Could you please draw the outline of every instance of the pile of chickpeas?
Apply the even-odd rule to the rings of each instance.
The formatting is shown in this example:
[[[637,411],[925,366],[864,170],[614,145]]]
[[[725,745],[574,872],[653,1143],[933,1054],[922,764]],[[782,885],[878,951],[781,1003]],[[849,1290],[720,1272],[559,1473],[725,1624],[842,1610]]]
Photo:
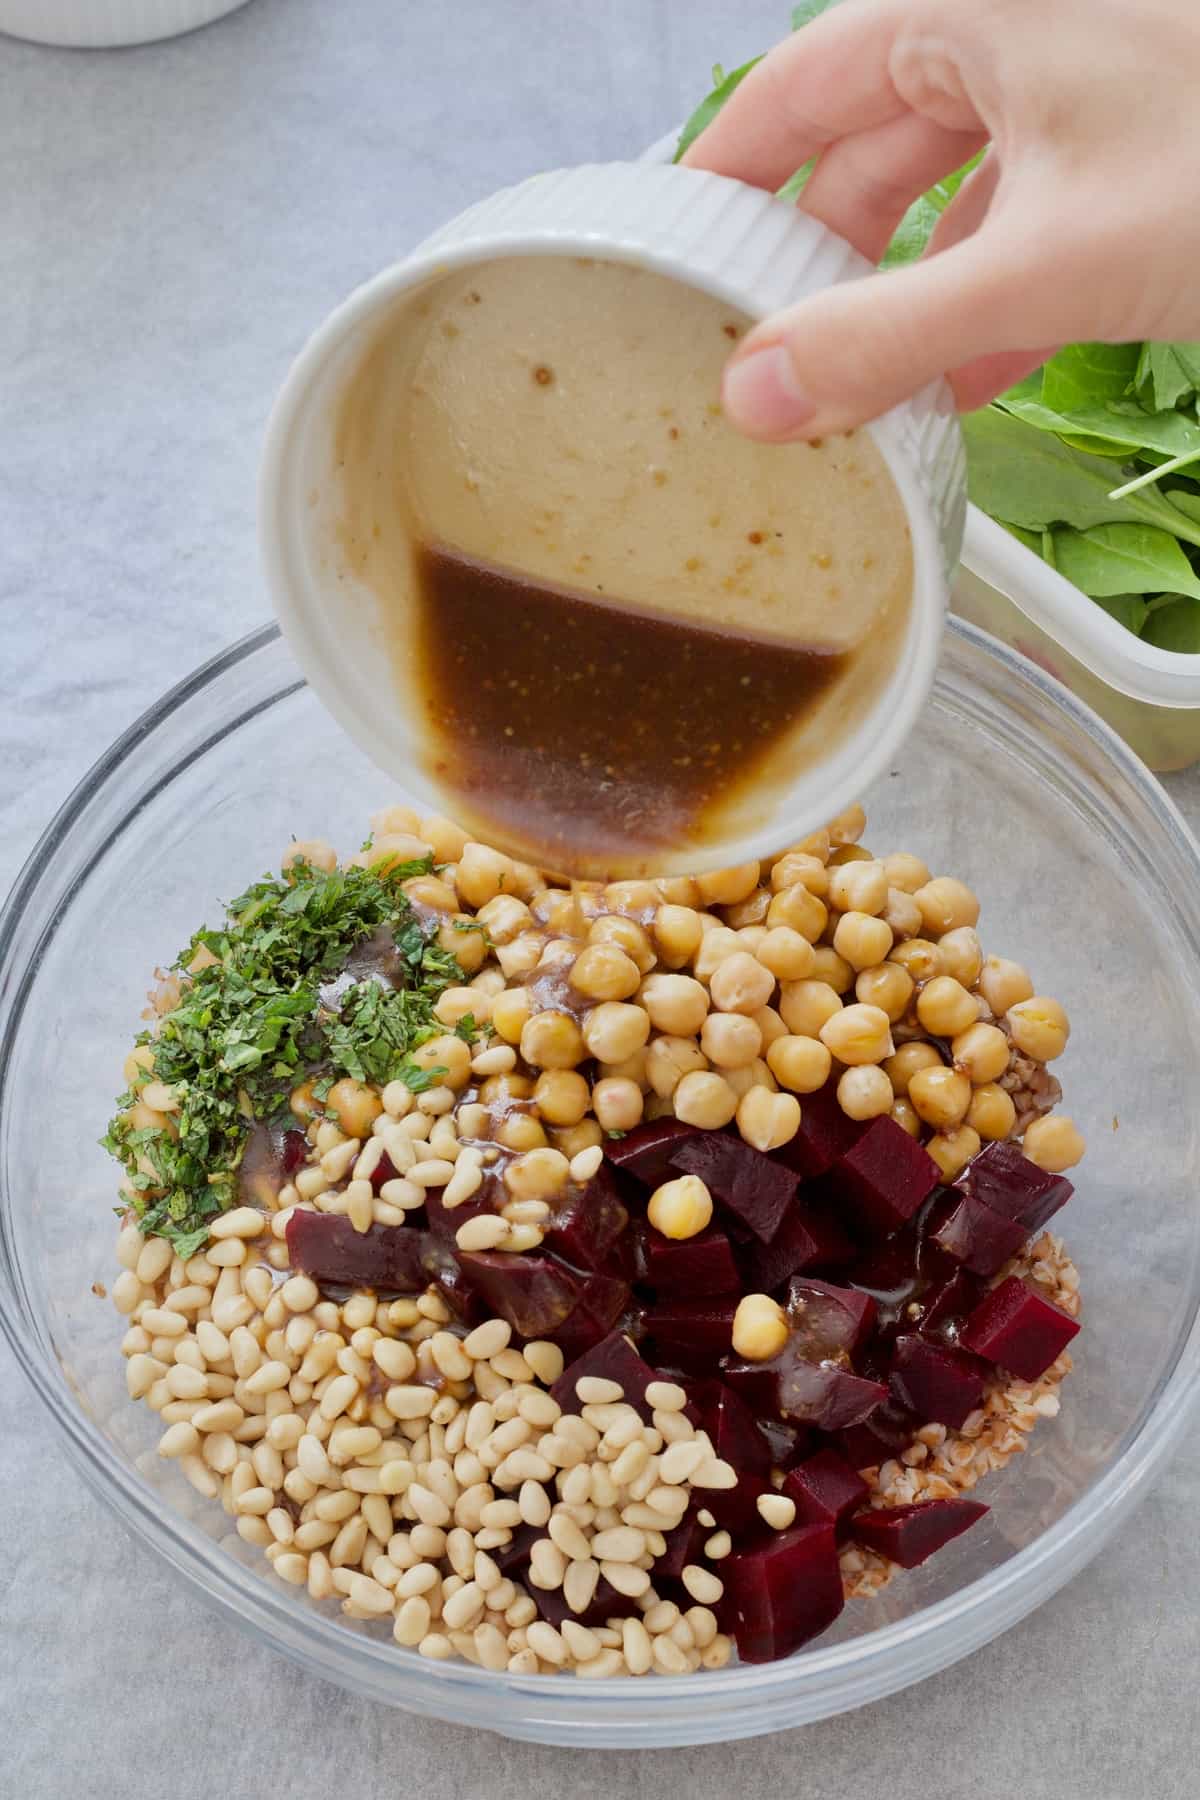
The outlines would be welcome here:
[[[532,1248],[555,1196],[598,1165],[605,1136],[666,1115],[709,1130],[734,1125],[745,1141],[764,1152],[786,1144],[799,1128],[803,1099],[834,1079],[840,1107],[857,1121],[888,1114],[924,1146],[950,1180],[989,1142],[1016,1134],[1013,1062],[1049,1063],[1065,1050],[1070,1026],[1060,1003],[1038,993],[1023,966],[983,951],[976,930],[980,904],[969,887],[905,852],[877,856],[861,845],[865,815],[857,805],[776,857],[694,877],[563,885],[475,840],[448,821],[393,807],[375,817],[373,843],[354,860],[372,865],[433,855],[438,873],[405,881],[405,892],[463,968],[464,982],[443,992],[435,1010],[446,1032],[419,1049],[418,1065],[445,1070],[438,1087],[414,1097],[395,1082],[383,1093],[345,1078],[325,1100],[323,1125],[306,1086],[296,1091],[294,1107],[367,1190],[372,1136],[395,1148],[406,1167],[383,1190],[383,1210],[400,1216],[436,1184],[448,1206],[470,1199],[493,1168],[509,1194],[508,1236],[497,1227],[494,1248]],[[1023,1152],[1046,1170],[1065,1171],[1083,1155],[1083,1140],[1070,1119],[1053,1114],[1027,1124]],[[284,859],[336,866],[328,845],[301,842]],[[453,1029],[467,1015],[492,1028],[485,1041],[467,1044]]]

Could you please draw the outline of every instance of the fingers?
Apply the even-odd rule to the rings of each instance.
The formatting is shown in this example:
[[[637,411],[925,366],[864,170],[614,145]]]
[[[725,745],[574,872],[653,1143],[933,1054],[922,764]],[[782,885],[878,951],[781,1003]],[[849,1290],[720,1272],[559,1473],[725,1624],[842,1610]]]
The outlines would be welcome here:
[[[855,5],[842,5],[816,19],[769,52],[744,79],[718,115],[685,154],[684,163],[774,190],[822,148],[847,134],[870,130],[906,112],[888,74],[888,61],[902,9],[897,0],[859,0]]]
[[[820,436],[849,429],[881,414],[948,369],[961,369],[999,351],[1026,351],[1029,343],[1058,336],[1054,295],[1042,296],[1029,281],[1019,238],[991,224],[950,249],[902,269],[873,276],[819,293],[753,329],[726,368],[722,400],[730,423],[750,437],[768,441]]]
[[[872,262],[878,262],[908,206],[940,178],[961,166],[983,146],[982,134],[951,131],[913,113],[906,113],[874,128],[848,135],[824,150],[798,202],[801,208],[840,234]]]
[[[990,150],[983,160],[963,181],[957,193],[936,224],[926,248],[925,255],[932,256],[941,253],[978,231],[991,211],[1000,184],[1001,164],[996,151]]]
[[[1041,366],[1061,346],[1054,344],[1039,349],[1004,352],[978,358],[972,362],[950,372],[948,377],[959,412],[971,411],[983,406]]]

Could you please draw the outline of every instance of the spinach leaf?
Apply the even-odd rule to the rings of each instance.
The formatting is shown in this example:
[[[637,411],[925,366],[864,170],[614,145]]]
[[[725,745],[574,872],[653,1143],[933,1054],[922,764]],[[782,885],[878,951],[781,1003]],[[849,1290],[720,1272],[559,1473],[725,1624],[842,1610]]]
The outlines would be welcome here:
[[[983,155],[982,150],[961,167],[939,181],[908,208],[884,255],[880,266],[885,269],[903,265],[918,259],[926,248],[938,220],[958,191],[967,175],[979,164]]]
[[[1135,377],[1135,385],[1140,396],[1150,402],[1157,411],[1177,406],[1200,387],[1200,344],[1186,343],[1149,343],[1142,344]]]
[[[1101,343],[1070,344],[1046,361],[1042,373],[1042,401],[1053,410],[1062,414],[1081,407],[1098,405],[1124,397],[1134,379],[1139,359],[1139,345],[1112,345]]]
[[[1073,442],[1074,447],[1117,458],[1128,458],[1132,450],[1149,449],[1167,459],[1193,449],[1200,450],[1200,422],[1177,410],[1150,413],[1124,400],[1057,410],[1039,396],[1030,396],[1024,383],[1020,388],[1007,391],[994,404],[1044,431],[1050,431]]]
[[[1063,575],[1092,597],[1132,594],[1156,594],[1167,590],[1200,599],[1200,583],[1173,534],[1157,527],[1124,523],[1099,525],[1083,531],[1063,527],[1054,533],[1056,565]]]
[[[1005,520],[997,520],[1005,530],[1040,558],[1042,554],[1044,533],[1036,532],[1011,523]]]
[[[1150,611],[1149,607],[1144,597],[1138,594],[1093,596],[1097,605],[1135,635],[1141,634]]]
[[[837,0],[800,0],[800,3],[793,6],[791,16],[792,31],[796,31],[829,9]]]
[[[696,108],[683,126],[673,160],[678,162],[686,151],[717,114],[748,73],[763,57],[753,58],[727,75],[721,71],[719,65],[714,70],[714,89]]]
[[[1194,654],[1200,652],[1200,603],[1191,598],[1169,599],[1164,595],[1164,605],[1154,609],[1145,624],[1142,634],[1145,641],[1165,650]]]

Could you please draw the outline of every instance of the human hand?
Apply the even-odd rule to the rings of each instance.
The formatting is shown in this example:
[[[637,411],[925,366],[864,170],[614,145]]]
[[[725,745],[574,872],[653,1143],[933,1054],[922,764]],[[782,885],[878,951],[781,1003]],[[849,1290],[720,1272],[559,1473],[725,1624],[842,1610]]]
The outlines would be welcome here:
[[[978,407],[1035,367],[1062,342],[1200,338],[1200,302],[1192,275],[1200,256],[1200,139],[1193,106],[1200,65],[1200,7],[1193,0],[906,0],[846,0],[781,43],[752,70],[682,161],[774,190],[808,159],[818,159],[799,203],[876,263],[911,201],[990,141],[988,152],[941,217],[921,261],[812,296],[748,332],[726,369],[723,397],[727,417],[750,437],[779,441],[843,431],[876,416],[934,377],[949,374],[960,409]]]

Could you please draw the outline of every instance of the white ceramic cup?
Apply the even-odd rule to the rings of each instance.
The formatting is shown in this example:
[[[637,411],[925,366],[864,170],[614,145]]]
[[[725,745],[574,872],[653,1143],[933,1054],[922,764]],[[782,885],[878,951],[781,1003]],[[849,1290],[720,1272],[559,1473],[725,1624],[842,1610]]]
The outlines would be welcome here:
[[[400,702],[373,593],[334,571],[340,488],[334,444],[338,401],[371,335],[399,295],[435,283],[451,271],[500,257],[580,255],[632,264],[704,291],[756,319],[819,290],[868,273],[868,265],[847,244],[797,209],[740,183],[684,167],[613,164],[564,170],[536,177],[476,204],[350,296],[313,335],[287,377],[270,419],[261,474],[260,529],[268,581],[283,632],[302,670],[329,711],[410,799],[430,810],[454,812],[454,792],[441,790],[422,763],[420,729]],[[912,727],[932,685],[952,575],[960,552],[965,508],[965,463],[952,400],[945,383],[935,383],[869,427],[905,508],[912,539],[914,597],[892,671],[867,715],[817,763],[802,767],[750,834],[661,856],[662,873],[742,862],[776,850],[845,808],[885,769]]]
[[[247,0],[0,0],[0,32],[50,45],[77,48],[115,48],[161,40],[192,31],[240,8]]]

